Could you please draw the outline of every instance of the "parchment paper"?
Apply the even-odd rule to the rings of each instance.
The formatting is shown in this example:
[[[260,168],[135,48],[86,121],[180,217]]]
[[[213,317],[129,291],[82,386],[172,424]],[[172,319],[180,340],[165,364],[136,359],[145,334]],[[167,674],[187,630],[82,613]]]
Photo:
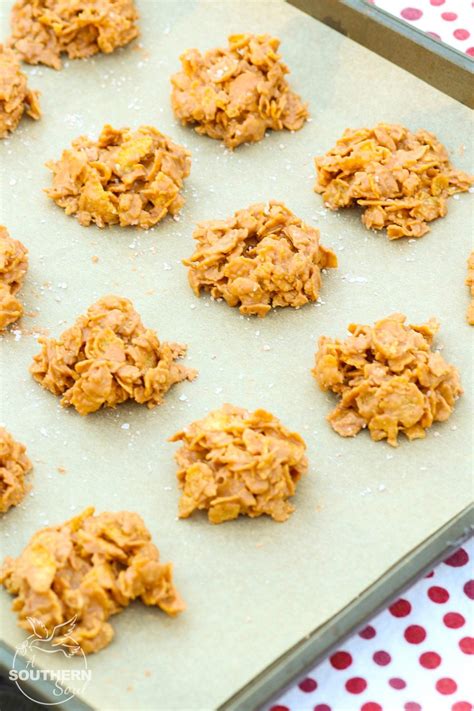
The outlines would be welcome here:
[[[346,127],[370,126],[381,120],[432,129],[447,146],[457,167],[470,169],[470,110],[281,1],[140,0],[142,44],[85,62],[69,61],[60,73],[44,68],[26,68],[32,87],[40,89],[44,118],[36,124],[26,118],[12,138],[0,142],[1,222],[30,249],[30,269],[21,296],[29,313],[21,322],[22,333],[10,332],[2,338],[2,422],[27,447],[34,464],[34,488],[22,506],[2,517],[1,552],[17,556],[37,528],[67,519],[92,503],[98,511],[128,509],[142,514],[165,559],[174,561],[176,582],[189,607],[177,620],[137,603],[112,620],[117,635],[109,648],[88,658],[93,677],[84,698],[99,709],[210,709],[222,702],[285,651],[352,601],[398,560],[468,504],[472,494],[469,473],[472,445],[472,333],[464,320],[469,294],[464,282],[472,228],[469,194],[449,201],[449,216],[432,224],[432,232],[418,241],[390,241],[363,228],[358,211],[328,212],[313,191],[313,157],[328,150]],[[460,369],[465,392],[448,423],[434,427],[424,441],[402,442],[398,450],[371,441],[366,432],[345,441],[331,430],[324,418],[336,401],[320,392],[310,374],[317,338],[322,334],[344,336],[349,321],[369,322],[401,309],[415,324],[435,314],[441,321],[443,354]],[[311,467],[294,497],[297,510],[287,523],[245,519],[212,527],[203,514],[178,522],[172,433],[226,401],[249,408],[266,407],[307,439]],[[126,405],[83,418],[63,408],[28,375],[28,365],[39,347],[30,332],[45,329],[56,336],[95,300],[108,292],[131,297],[145,324],[156,329],[161,338],[189,343],[189,364],[199,369],[199,380],[175,387],[156,410]],[[279,311],[262,320],[241,317],[236,309],[192,295],[180,260],[193,251],[192,231],[196,220],[225,217],[252,202],[282,198],[295,213],[320,228],[323,243],[337,250],[341,268],[325,275],[321,304]],[[44,164],[83,132],[95,136],[106,121],[116,126],[152,124],[192,150],[193,164],[179,221],[167,220],[146,234],[138,230],[83,228],[41,193],[51,180]],[[273,33],[281,38],[283,57],[291,69],[290,81],[309,103],[313,119],[299,133],[271,133],[262,143],[227,152],[220,144],[179,126],[171,113],[169,76],[179,68],[178,55],[188,47],[208,48],[224,44],[227,34],[246,31]],[[25,636],[10,611],[11,597],[0,592],[1,637],[15,647]],[[11,3],[2,1],[4,37]]]

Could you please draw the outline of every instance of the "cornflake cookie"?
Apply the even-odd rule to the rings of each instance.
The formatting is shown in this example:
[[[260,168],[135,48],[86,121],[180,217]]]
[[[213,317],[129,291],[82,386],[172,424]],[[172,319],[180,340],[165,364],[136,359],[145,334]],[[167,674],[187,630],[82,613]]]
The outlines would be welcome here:
[[[86,654],[96,652],[107,646],[114,636],[112,625],[107,621],[110,616],[120,612],[138,597],[146,605],[158,607],[173,617],[184,609],[184,605],[173,584],[171,563],[160,563],[158,548],[152,543],[151,536],[140,516],[127,511],[94,515],[94,507],[89,507],[81,514],[62,524],[46,527],[36,532],[18,558],[7,557],[0,572],[0,583],[15,597],[12,608],[18,615],[18,625],[31,633],[29,617],[35,618],[53,638],[56,644],[67,641],[56,628],[74,620],[73,639]]]
[[[183,492],[179,504],[179,516],[186,519],[197,509],[207,509],[209,521],[215,524],[237,518],[240,514],[256,517],[267,514],[277,521],[284,522],[295,509],[287,499],[295,493],[296,483],[307,470],[306,444],[299,434],[287,430],[276,417],[261,409],[251,413],[244,409],[227,404],[220,409],[209,413],[204,419],[196,421],[172,437],[170,441],[183,441],[175,456],[178,465],[177,480]]]
[[[41,336],[38,341],[42,346],[41,352],[34,357],[30,370],[33,376],[42,386],[56,395],[62,395],[61,404],[66,407],[73,405],[81,415],[86,415],[104,407],[113,407],[130,399],[151,408],[162,403],[165,394],[175,384],[185,380],[193,380],[198,372],[177,363],[176,359],[185,355],[186,346],[175,343],[160,342],[155,331],[145,328],[131,302],[126,298],[110,295],[101,299],[89,308],[84,316],[80,316],[72,327],[66,330],[58,340]]]
[[[467,320],[470,325],[474,325],[474,250],[470,255],[468,259],[468,275],[466,280],[466,284],[470,289],[470,293],[472,298],[467,311]]]
[[[0,44],[0,139],[5,137],[16,128],[25,112],[33,119],[38,120],[41,115],[38,92],[33,91],[28,88],[26,75],[21,71],[20,64],[14,52]]]
[[[29,489],[25,481],[25,476],[29,473],[32,468],[32,464],[26,454],[26,449],[24,445],[14,440],[12,436],[2,427],[0,427],[0,513],[4,513],[12,507],[17,505],[22,501]]]
[[[474,178],[454,168],[449,161],[447,150],[432,133],[422,129],[415,133],[400,125],[380,123],[372,129],[346,130],[342,137],[326,155],[315,159],[317,174],[315,191],[322,194],[326,205],[332,210],[357,205],[363,207],[362,221],[368,229],[386,229],[389,240],[404,237],[421,237],[429,231],[427,223],[447,214],[447,198],[454,193],[467,191]]]
[[[182,263],[189,268],[188,280],[196,295],[203,289],[210,292],[213,298],[223,298],[231,306],[238,306],[242,315],[255,314],[263,318],[272,307],[292,306],[296,308],[317,300],[321,283],[321,269],[337,267],[336,254],[319,244],[319,230],[306,224],[292,213],[283,203],[271,201],[268,207],[263,203],[252,205],[247,209],[239,211],[226,220],[214,220],[200,223],[193,235],[198,245],[193,255]]]
[[[60,159],[46,164],[53,174],[52,187],[44,191],[69,215],[75,215],[82,226],[89,226],[92,222],[99,226],[118,224],[122,227],[135,226],[147,229],[155,225],[168,214],[175,215],[182,207],[184,200],[180,193],[184,180],[190,173],[191,159],[189,151],[174,143],[169,138],[151,126],[143,126],[134,131],[128,128],[117,129],[105,124],[97,142],[84,135],[74,140],[70,149],[64,150]]]
[[[22,305],[15,295],[20,289],[23,283],[28,267],[28,249],[19,241],[11,238],[6,227],[0,225],[0,331],[4,330],[9,324],[13,323],[21,317],[23,313],[23,309]]]
[[[30,64],[43,64],[57,69],[61,68],[61,54],[66,52],[70,59],[87,58],[99,52],[111,53],[118,47],[125,45],[138,36],[139,32],[137,26],[138,14],[133,0],[17,0],[12,9],[11,18],[12,35],[9,42],[20,54],[23,60]]]
[[[266,35],[239,34],[228,36],[228,48],[218,48],[207,51],[203,56],[197,49],[187,50],[180,58],[183,70],[171,77],[172,89],[171,102],[174,113],[183,124],[193,124],[197,132],[222,141],[230,150],[245,142],[257,142],[264,138],[266,130],[299,130],[309,116],[306,104],[290,88],[285,78],[289,71],[277,52],[280,42],[277,38]]]
[[[340,402],[327,418],[336,432],[344,437],[354,436],[367,425],[373,440],[387,439],[389,445],[396,446],[398,433],[403,432],[409,439],[424,438],[427,430],[434,422],[447,420],[453,411],[456,399],[463,393],[457,369],[445,361],[440,352],[432,350],[432,341],[440,326],[434,318],[421,325],[406,325],[404,314],[395,313],[379,321],[373,326],[350,324],[348,328],[351,336],[342,341],[321,336],[315,366],[312,372],[322,390],[331,390],[342,398]]]

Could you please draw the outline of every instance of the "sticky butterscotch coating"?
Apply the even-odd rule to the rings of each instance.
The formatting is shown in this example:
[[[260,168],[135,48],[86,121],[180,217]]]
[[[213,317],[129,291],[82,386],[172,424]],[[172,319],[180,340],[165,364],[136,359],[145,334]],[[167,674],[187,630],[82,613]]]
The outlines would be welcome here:
[[[23,306],[16,296],[24,281],[28,266],[28,251],[24,245],[18,240],[13,239],[9,234],[5,226],[0,225],[0,331],[4,330],[9,324],[13,323],[20,318],[23,313]]]
[[[74,140],[70,149],[64,150],[59,161],[48,161],[47,166],[53,173],[52,186],[44,192],[70,215],[75,215],[81,225],[88,226],[93,223],[100,227],[117,224],[122,227],[135,226],[145,229],[151,228],[167,215],[176,215],[184,203],[181,193],[185,178],[189,175],[191,163],[190,153],[153,127],[144,125],[134,131],[128,128],[117,129],[105,124],[97,142],[84,135]]]
[[[29,89],[26,75],[22,72],[18,58],[15,52],[0,44],[0,139],[5,137],[17,127],[24,113],[36,120],[40,118],[41,114],[39,103],[39,93]]]
[[[467,191],[474,181],[474,177],[452,167],[446,149],[433,134],[425,130],[420,130],[415,133],[400,125],[380,123],[373,128],[347,129],[331,150],[325,155],[315,159],[317,174],[315,191],[322,194],[325,204],[332,210],[357,205],[363,207],[362,221],[368,229],[380,230],[386,228],[389,239],[397,239],[403,237],[421,237],[429,231],[428,223],[447,214],[447,198],[455,193]]]
[[[197,296],[202,290],[209,291],[213,298],[222,298],[231,306],[238,306],[243,315],[253,314],[264,317],[272,308],[290,306],[297,308],[317,300],[321,284],[321,270],[327,267],[337,267],[337,259],[334,253],[319,243],[319,230],[306,224],[296,216],[281,202],[271,201],[267,207],[263,202],[239,211],[226,220],[212,220],[198,224],[193,236],[197,244],[194,254],[183,262],[189,269],[188,280]]]
[[[79,317],[73,326],[65,331],[58,339],[42,337],[37,340],[43,347],[34,358],[30,370],[34,378],[45,388],[54,394],[62,396],[61,403],[65,407],[72,406],[83,416],[105,407],[113,407],[129,399],[152,408],[162,403],[165,394],[175,383],[196,378],[197,372],[178,363],[176,359],[186,355],[186,346],[175,343],[160,342],[155,331],[145,328],[132,303],[126,298],[110,295],[101,299],[90,307],[85,315]]]
[[[278,51],[280,42],[277,38],[265,35],[239,34],[228,36],[228,47],[211,49],[202,55],[197,49],[189,49],[181,56],[182,70],[171,77],[172,89],[171,102],[174,113],[183,124],[193,125],[198,133],[223,141],[227,147],[232,149],[245,142],[257,142],[264,138],[266,130],[299,130],[308,117],[308,111],[298,95],[291,90],[285,77],[289,70],[281,60]]]
[[[27,63],[34,64],[40,63],[57,69],[61,69],[61,54],[66,53],[70,59],[87,58],[99,52],[110,53],[119,47],[127,44],[140,34],[137,26],[138,14],[134,0],[17,0],[12,7],[11,24],[12,34],[9,42]]]
[[[446,361],[439,352],[432,349],[433,339],[440,326],[434,318],[421,325],[408,325],[403,314],[395,313],[372,325],[350,324],[348,328],[351,335],[343,341],[322,336],[319,340],[313,374],[322,390],[330,390],[340,396],[340,402],[327,418],[335,431],[343,437],[355,436],[362,428],[368,427],[372,438],[376,441],[386,439],[390,445],[397,446],[398,433],[403,432],[410,440],[426,437],[426,431],[434,422],[447,420],[453,411],[457,399],[462,393],[458,370]]]
[[[22,444],[18,442],[2,427],[0,427],[0,513],[4,513],[14,506],[18,505],[22,501],[29,489],[28,485],[25,478],[32,468],[32,465],[26,453],[26,447]]]
[[[173,436],[170,441],[183,441],[175,456],[178,466],[177,478],[179,486],[183,491],[179,504],[179,516],[186,519],[196,510],[207,510],[209,521],[216,524],[245,515],[253,518],[265,514],[277,521],[285,521],[295,509],[287,499],[295,494],[297,482],[307,470],[306,445],[300,435],[285,428],[279,420],[271,414],[261,409],[251,413],[245,409],[226,404],[221,409],[211,412],[204,419],[196,421]]]
[[[18,558],[7,557],[0,572],[0,583],[15,597],[12,608],[17,614],[19,626],[31,633],[30,618],[34,618],[48,636],[52,634],[55,643],[60,644],[66,631],[65,626],[72,620],[71,638],[86,653],[97,652],[109,644],[115,632],[107,619],[120,612],[134,600],[139,599],[146,605],[158,607],[173,617],[184,609],[184,605],[173,584],[171,563],[160,563],[159,553],[142,519],[137,513],[126,512],[94,514],[94,508],[90,507],[78,516],[61,524],[44,528],[35,533]]]

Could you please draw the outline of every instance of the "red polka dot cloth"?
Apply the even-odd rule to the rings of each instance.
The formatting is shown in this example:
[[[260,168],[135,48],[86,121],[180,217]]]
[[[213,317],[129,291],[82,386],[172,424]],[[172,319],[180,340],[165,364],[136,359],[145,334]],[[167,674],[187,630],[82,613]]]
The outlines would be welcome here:
[[[474,537],[394,602],[327,659],[316,667],[296,685],[262,711],[473,711],[474,707],[474,635]]]
[[[435,38],[474,58],[474,2],[470,0],[366,0],[395,16],[402,19]]]

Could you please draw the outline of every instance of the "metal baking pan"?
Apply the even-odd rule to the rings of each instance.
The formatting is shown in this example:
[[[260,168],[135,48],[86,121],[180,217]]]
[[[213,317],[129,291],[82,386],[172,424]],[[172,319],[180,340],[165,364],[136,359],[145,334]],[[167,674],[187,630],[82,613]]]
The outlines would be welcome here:
[[[112,619],[116,637],[107,648],[87,660],[93,677],[82,695],[69,703],[100,709],[182,709],[255,708],[325,653],[459,539],[467,527],[472,492],[469,461],[472,449],[472,332],[464,320],[469,294],[464,284],[471,218],[468,194],[450,201],[448,217],[433,223],[431,232],[420,240],[392,242],[363,228],[358,211],[328,212],[313,191],[313,157],[328,151],[346,127],[370,126],[381,120],[432,130],[447,146],[457,167],[469,170],[473,153],[468,139],[470,111],[459,102],[283,1],[140,0],[142,44],[86,61],[69,61],[61,72],[27,67],[31,87],[40,89],[44,117],[35,124],[25,119],[13,136],[0,143],[0,221],[30,249],[30,270],[21,295],[28,315],[1,341],[1,421],[27,448],[34,465],[32,496],[0,520],[1,554],[18,555],[37,528],[65,520],[92,503],[98,511],[127,509],[141,513],[165,559],[174,561],[176,583],[188,607],[176,620],[138,603]],[[349,321],[369,323],[398,309],[414,323],[438,316],[444,356],[459,368],[465,392],[449,421],[433,428],[424,441],[402,442],[397,451],[362,434],[353,440],[341,439],[324,420],[335,400],[318,389],[310,373],[319,335],[344,336]],[[170,434],[226,401],[253,409],[264,406],[307,440],[310,468],[293,498],[297,509],[286,523],[245,519],[212,527],[203,515],[177,521],[177,490]],[[298,310],[282,309],[260,320],[241,317],[238,311],[191,293],[181,260],[193,251],[192,230],[198,220],[224,217],[251,203],[281,198],[299,216],[320,228],[322,243],[336,250],[341,265],[324,276],[321,302]],[[131,298],[146,325],[157,330],[160,338],[189,344],[188,364],[200,370],[198,380],[174,387],[156,410],[127,405],[81,418],[33,381],[27,369],[38,348],[34,333],[57,335],[96,299],[110,292]],[[186,203],[177,221],[167,219],[151,231],[83,228],[43,195],[51,177],[43,165],[83,132],[95,136],[107,121],[116,126],[152,124],[192,150],[193,167],[185,189]],[[176,123],[169,104],[169,76],[179,68],[178,55],[188,47],[208,48],[224,44],[227,34],[244,31],[268,32],[280,37],[292,85],[309,103],[312,119],[299,133],[272,133],[260,143],[230,151]],[[11,597],[0,590],[1,665],[7,670],[10,652],[26,637],[10,609]],[[7,36],[9,2],[2,2],[2,35]]]

